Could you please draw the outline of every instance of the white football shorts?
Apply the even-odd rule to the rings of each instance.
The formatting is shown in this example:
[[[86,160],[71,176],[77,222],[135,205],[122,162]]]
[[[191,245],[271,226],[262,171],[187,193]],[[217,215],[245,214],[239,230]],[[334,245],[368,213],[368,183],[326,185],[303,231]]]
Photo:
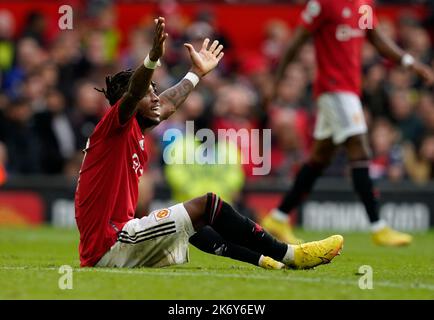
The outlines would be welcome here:
[[[133,219],[125,224],[118,236],[118,240],[100,260],[95,267],[164,267],[166,266],[185,263],[189,261],[189,239],[195,232],[193,228],[191,220],[183,204],[181,203],[168,208],[156,210],[141,219]]]
[[[320,95],[317,102],[318,108],[317,118],[314,133],[314,139],[321,140],[332,138],[335,144],[341,144],[350,137],[357,135],[367,133],[367,127],[362,107],[361,102],[358,96],[352,93],[338,92],[334,93],[327,93]]]

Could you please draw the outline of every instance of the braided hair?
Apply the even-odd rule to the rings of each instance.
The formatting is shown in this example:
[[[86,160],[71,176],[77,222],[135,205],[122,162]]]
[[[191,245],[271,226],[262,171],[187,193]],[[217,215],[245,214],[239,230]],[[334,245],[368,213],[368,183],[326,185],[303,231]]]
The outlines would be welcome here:
[[[133,74],[133,70],[129,69],[115,74],[114,76],[108,76],[105,78],[106,84],[106,89],[102,88],[102,89],[95,88],[95,90],[103,93],[111,105],[114,105],[123,95],[127,90],[130,79]]]

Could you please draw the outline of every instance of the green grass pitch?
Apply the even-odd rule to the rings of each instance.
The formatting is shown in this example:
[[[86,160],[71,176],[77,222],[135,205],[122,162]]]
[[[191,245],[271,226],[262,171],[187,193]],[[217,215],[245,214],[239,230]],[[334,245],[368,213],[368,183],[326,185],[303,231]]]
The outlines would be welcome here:
[[[265,270],[229,259],[205,254],[192,247],[190,254],[190,263],[182,265],[158,269],[145,268],[129,269],[78,269],[78,233],[74,230],[43,227],[34,229],[22,228],[0,228],[0,299],[165,299],[169,300],[210,299],[286,300],[291,299],[434,299],[434,232],[416,234],[414,244],[405,248],[380,248],[372,244],[367,233],[344,233],[345,243],[342,255],[337,257],[331,264],[320,266],[312,270]],[[73,290],[60,290],[58,284],[60,275],[57,269],[62,265],[69,265],[73,267]],[[363,290],[359,288],[359,268],[363,265],[370,265],[373,271],[373,289]],[[306,240],[320,239],[332,233],[297,232]]]

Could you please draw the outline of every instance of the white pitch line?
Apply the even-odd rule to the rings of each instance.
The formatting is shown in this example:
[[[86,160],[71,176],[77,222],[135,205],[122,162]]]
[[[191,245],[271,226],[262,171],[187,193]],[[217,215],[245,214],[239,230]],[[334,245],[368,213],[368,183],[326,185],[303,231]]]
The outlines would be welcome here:
[[[90,268],[75,268],[73,272],[96,273],[106,273],[129,274],[134,274],[146,276],[156,276],[199,277],[232,278],[266,280],[273,280],[282,281],[282,277],[271,276],[255,274],[247,274],[229,273],[221,274],[198,270],[194,272],[190,271],[184,271],[179,269],[172,271],[167,271],[140,269],[124,269]],[[313,283],[320,283],[322,282],[327,284],[331,283],[346,286],[351,285],[358,286],[357,280],[349,281],[330,278],[322,278],[316,277],[310,278],[298,277],[288,273],[285,276],[285,280],[298,282]],[[423,289],[431,291],[434,291],[434,285],[418,283],[417,285],[409,284],[402,284],[389,281],[374,281],[374,287],[387,287],[407,290],[408,289]],[[58,271],[59,269],[55,267],[37,267],[15,266],[0,266],[0,270],[47,271]]]

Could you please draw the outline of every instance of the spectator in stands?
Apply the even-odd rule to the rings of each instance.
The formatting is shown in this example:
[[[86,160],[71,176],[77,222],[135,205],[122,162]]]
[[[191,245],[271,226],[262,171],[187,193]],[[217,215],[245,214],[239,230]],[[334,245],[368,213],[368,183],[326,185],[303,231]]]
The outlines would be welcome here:
[[[21,87],[21,92],[24,97],[29,100],[31,107],[34,112],[38,111],[42,111],[45,107],[45,96],[48,88],[41,73],[36,71],[27,75]]]
[[[434,135],[430,134],[432,135],[425,136],[421,144],[421,148],[417,151],[412,144],[406,144],[404,150],[404,161],[407,172],[412,181],[418,183],[423,184],[428,182],[434,178]]]
[[[33,113],[29,101],[22,99],[11,101],[5,112],[5,131],[4,142],[6,145],[8,152],[8,160],[7,169],[10,174],[34,174],[40,172],[39,154],[41,150],[38,142],[39,142],[31,121],[32,121]]]
[[[208,142],[206,146],[213,147],[205,152],[195,152],[196,160],[193,164],[186,163],[187,153],[191,150],[197,151],[201,144],[194,136],[188,135],[176,139],[170,147],[173,151],[174,159],[174,163],[167,164],[165,168],[165,174],[172,192],[174,202],[182,202],[192,197],[196,197],[201,194],[206,190],[219,193],[220,197],[229,203],[233,204],[238,198],[244,184],[244,173],[241,164],[240,154],[235,144],[230,141],[217,141],[211,146]],[[225,163],[218,163],[217,159],[223,159]],[[230,163],[231,159],[237,160],[234,164]],[[215,160],[209,164],[204,162]]]
[[[33,38],[22,38],[17,42],[16,62],[13,68],[4,74],[3,87],[6,91],[6,93],[12,97],[19,97],[21,93],[19,92],[21,84],[26,78],[26,77],[37,69],[39,65],[45,61],[47,57],[44,51]]]
[[[285,76],[283,80],[279,85],[277,89],[276,106],[283,108],[306,109],[306,108],[302,103],[303,95],[306,89],[308,80],[307,75],[305,71],[300,63],[294,63],[290,64],[286,70]]]
[[[1,186],[6,183],[7,179],[7,173],[6,169],[7,161],[7,151],[6,147],[4,143],[0,141],[0,186]]]
[[[289,28],[285,22],[281,20],[273,20],[268,22],[265,28],[265,38],[262,45],[262,51],[263,55],[267,58],[270,64],[276,67],[280,58],[281,54],[285,48],[289,39],[290,33]]]
[[[81,51],[80,37],[77,31],[72,30],[70,31],[60,33],[51,45],[50,54],[51,61],[56,64],[58,71],[57,87],[65,97],[66,101],[72,101],[75,97],[75,87],[74,85],[79,79],[87,77],[90,73],[92,66]],[[73,107],[72,105],[68,104],[68,107]]]
[[[33,39],[37,42],[40,47],[46,47],[47,41],[45,32],[47,24],[44,14],[38,11],[32,11],[27,15],[26,20],[25,27],[22,33],[21,38],[29,38]]]
[[[420,143],[424,130],[422,122],[418,115],[415,114],[414,106],[412,101],[410,95],[409,91],[393,91],[390,96],[390,100],[392,115],[396,125],[400,131],[402,141],[409,141],[414,144]]]
[[[367,108],[374,119],[379,117],[383,118],[392,119],[391,113],[389,105],[388,96],[387,91],[385,86],[386,82],[386,78],[387,72],[385,67],[381,63],[376,63],[369,67],[364,78],[363,85],[363,90],[362,99],[363,103]]]
[[[121,56],[122,66],[127,69],[131,69],[135,67],[142,62],[143,58],[142,57],[142,53],[150,49],[150,46],[152,39],[149,32],[147,32],[147,29],[138,27],[131,31],[128,35],[128,47],[122,52]]]
[[[306,132],[309,132],[308,118],[306,117],[306,113],[301,110],[276,108],[272,112],[270,119],[270,126],[272,134],[271,165],[272,175],[278,177],[288,177],[288,175],[293,178],[308,154],[308,141],[306,141]]]
[[[15,26],[15,21],[13,16],[10,11],[4,10],[0,10],[0,74],[11,69],[13,64],[13,61],[15,53],[15,43],[13,42],[13,38]]]
[[[99,122],[103,108],[104,102],[101,95],[93,88],[98,86],[94,83],[88,81],[84,81],[78,85],[76,91],[76,101],[73,115],[72,116],[72,122],[75,129],[76,138],[76,142],[79,149],[83,149],[85,146],[88,138],[93,131],[97,123]]]
[[[40,145],[43,151],[41,154],[41,168],[43,173],[50,174],[59,174],[63,172],[65,161],[73,157],[76,150],[76,145],[74,131],[70,120],[65,111],[65,103],[63,95],[58,91],[52,89],[47,93],[46,102],[46,110],[35,114],[35,129],[40,139]]]
[[[254,94],[245,86],[238,84],[234,84],[225,86],[218,91],[214,111],[214,117],[211,124],[212,129],[216,132],[220,129],[233,129],[238,130],[245,129],[249,131],[258,127],[257,120],[253,112],[254,108]],[[236,141],[231,141],[236,145],[240,147],[241,156],[243,160],[245,172],[248,178],[252,179],[254,178],[252,170],[254,166],[250,159],[250,154],[257,154],[260,147],[259,141],[252,141],[247,145],[241,145]]]
[[[121,36],[119,31],[116,26],[117,15],[113,5],[106,5],[100,9],[95,20],[95,27],[102,35],[103,44],[104,48],[104,59],[109,62],[115,62],[115,60],[118,56],[119,47]]]
[[[424,91],[426,92],[422,92],[419,103],[418,110],[417,110],[423,122],[427,132],[432,133],[434,133],[434,93],[429,91]]]
[[[390,122],[385,119],[377,119],[374,123],[370,136],[373,154],[370,166],[370,177],[377,180],[382,179],[389,179],[392,181],[400,181],[404,176],[404,168],[401,148],[398,142],[399,137],[397,132]]]
[[[419,28],[412,29],[411,33],[411,37],[408,41],[408,51],[418,59],[425,63],[429,63],[432,56],[432,52],[430,44],[430,40],[428,32],[424,28],[419,27]]]

